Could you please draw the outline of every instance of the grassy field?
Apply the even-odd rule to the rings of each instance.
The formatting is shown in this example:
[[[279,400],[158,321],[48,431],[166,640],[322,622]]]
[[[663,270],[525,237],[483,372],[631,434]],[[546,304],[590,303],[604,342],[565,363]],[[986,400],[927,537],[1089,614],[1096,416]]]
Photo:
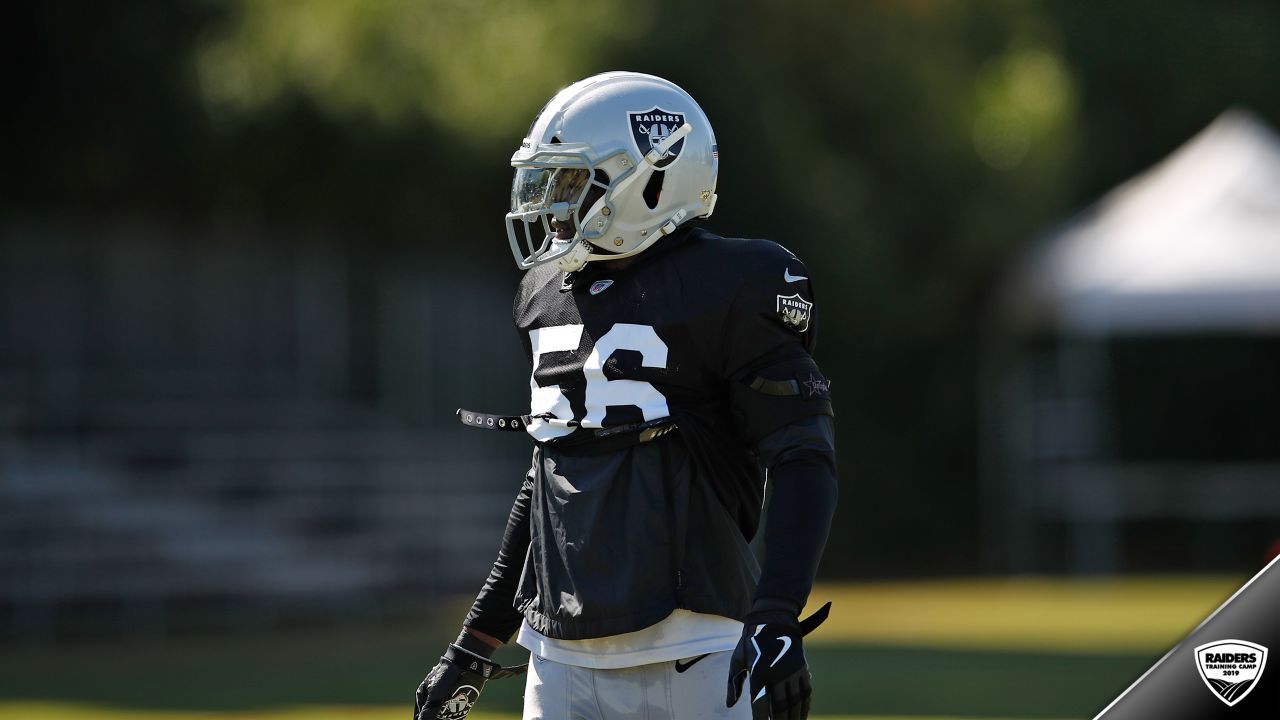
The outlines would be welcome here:
[[[1032,578],[926,581],[826,586],[815,588],[812,605],[831,600],[835,611],[814,637],[815,641],[834,644],[882,644],[1039,652],[1144,654],[1166,650],[1247,581],[1247,577],[1152,577],[1081,579]]]
[[[818,587],[812,599],[835,602],[831,619],[806,642],[816,685],[815,713],[828,718],[1050,718],[1091,717],[1227,597],[1245,578],[1142,579],[1096,581],[1010,580],[892,583]],[[450,632],[424,623],[260,634],[246,633],[0,649],[0,720],[213,720],[265,720],[404,717],[412,692]],[[482,720],[514,717],[519,711],[521,682],[490,682],[481,701]],[[499,661],[521,661],[517,648],[502,649]],[[461,617],[451,607],[438,617]]]

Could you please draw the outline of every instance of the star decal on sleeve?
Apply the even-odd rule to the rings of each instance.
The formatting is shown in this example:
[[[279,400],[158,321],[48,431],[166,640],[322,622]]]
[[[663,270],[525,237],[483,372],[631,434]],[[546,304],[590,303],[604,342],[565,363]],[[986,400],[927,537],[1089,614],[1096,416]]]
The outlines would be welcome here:
[[[808,379],[800,382],[806,389],[806,397],[812,397],[822,395],[829,394],[829,387],[830,383],[826,379],[818,377],[811,373]]]

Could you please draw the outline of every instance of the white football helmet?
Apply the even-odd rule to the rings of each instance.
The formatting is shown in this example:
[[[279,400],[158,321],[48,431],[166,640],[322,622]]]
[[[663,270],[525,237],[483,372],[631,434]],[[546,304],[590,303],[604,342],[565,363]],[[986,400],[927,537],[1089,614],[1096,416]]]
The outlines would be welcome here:
[[[711,215],[716,201],[718,152],[710,123],[691,95],[663,78],[632,72],[607,72],[579,81],[556,94],[540,112],[510,163],[516,170],[506,222],[511,249],[521,270],[554,260],[565,273],[577,270],[591,260],[619,259],[640,253],[685,221]]]

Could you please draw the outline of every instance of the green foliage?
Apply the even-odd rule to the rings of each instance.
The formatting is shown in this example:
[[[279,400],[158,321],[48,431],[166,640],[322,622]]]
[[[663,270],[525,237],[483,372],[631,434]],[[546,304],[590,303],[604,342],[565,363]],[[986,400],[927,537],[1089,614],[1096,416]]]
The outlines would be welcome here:
[[[777,238],[807,259],[818,285],[823,322],[819,358],[835,385],[845,490],[827,570],[881,575],[974,570],[978,532],[975,376],[984,311],[1002,273],[1036,234],[1164,155],[1232,104],[1247,104],[1274,123],[1280,116],[1274,81],[1280,62],[1280,5],[1262,1],[1207,3],[1184,0],[1113,3],[915,0],[908,2],[572,2],[568,0],[300,0],[152,3],[39,3],[17,4],[9,26],[25,31],[14,41],[7,137],[17,138],[0,181],[0,207],[9,215],[65,213],[96,218],[141,214],[197,227],[232,220],[346,243],[374,256],[411,248],[468,253],[473,266],[511,272],[499,224],[510,180],[506,159],[546,96],[582,76],[608,69],[633,69],[669,76],[699,97],[716,127],[722,153],[721,204],[711,226],[722,233]],[[474,235],[472,243],[436,248],[432,237]]]
[[[512,135],[561,84],[561,78],[590,75],[595,57],[625,34],[645,31],[648,19],[642,5],[638,12],[618,0],[583,3],[560,0],[506,2],[499,0],[388,0],[368,3],[355,0],[286,0],[266,3],[243,0],[234,4],[234,18],[197,49],[201,94],[220,113],[248,118],[295,92],[309,98],[323,111],[344,118],[367,114],[384,126],[402,126],[419,118],[472,141],[510,140]]]

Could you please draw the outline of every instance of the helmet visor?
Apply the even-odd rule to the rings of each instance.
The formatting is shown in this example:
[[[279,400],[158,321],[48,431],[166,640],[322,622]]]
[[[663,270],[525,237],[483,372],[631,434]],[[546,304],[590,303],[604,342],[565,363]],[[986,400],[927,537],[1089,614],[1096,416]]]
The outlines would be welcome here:
[[[577,204],[589,183],[590,173],[588,169],[580,167],[534,167],[517,169],[512,188],[511,209],[514,214],[547,209],[558,203],[567,203],[572,206]]]

